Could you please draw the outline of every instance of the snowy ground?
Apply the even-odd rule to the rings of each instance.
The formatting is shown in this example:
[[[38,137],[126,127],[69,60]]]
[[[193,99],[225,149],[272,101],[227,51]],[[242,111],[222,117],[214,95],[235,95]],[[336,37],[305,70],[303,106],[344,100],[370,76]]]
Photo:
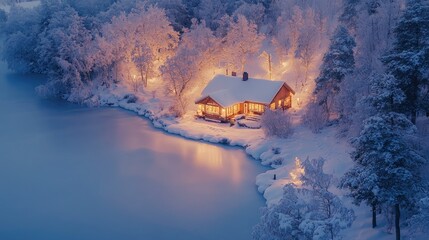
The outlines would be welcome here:
[[[186,138],[243,147],[246,153],[259,160],[262,164],[271,166],[273,169],[257,176],[256,181],[259,190],[266,200],[267,205],[274,204],[279,201],[282,195],[284,185],[293,181],[293,172],[297,171],[295,163],[297,159],[316,158],[322,157],[326,159],[325,171],[334,174],[338,179],[353,164],[349,154],[352,150],[347,140],[338,138],[335,128],[329,128],[316,135],[307,128],[299,125],[299,116],[294,116],[295,127],[293,135],[287,139],[266,138],[261,129],[252,129],[226,124],[209,122],[194,118],[192,111],[179,120],[168,116],[166,109],[165,100],[161,101],[143,93],[136,94],[139,100],[130,104],[127,96],[130,92],[125,86],[116,86],[110,89],[100,91],[96,100],[102,105],[116,106],[133,111],[151,120],[156,127],[161,128],[170,133],[181,135]],[[371,220],[370,209],[365,206],[355,207],[349,199],[343,198],[347,205],[354,208],[357,218],[352,227],[344,232],[345,237],[349,239],[391,239],[394,235],[388,232],[383,221],[380,216],[379,227],[375,229],[371,229]],[[273,179],[276,174],[276,180]]]

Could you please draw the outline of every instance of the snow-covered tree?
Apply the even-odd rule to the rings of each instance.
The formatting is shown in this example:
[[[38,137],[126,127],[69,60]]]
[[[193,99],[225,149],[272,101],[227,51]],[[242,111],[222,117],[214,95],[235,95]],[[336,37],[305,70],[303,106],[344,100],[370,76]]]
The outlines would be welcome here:
[[[340,90],[340,84],[345,77],[347,75],[353,72],[355,66],[354,53],[354,48],[356,44],[354,40],[350,35],[346,28],[340,25],[337,28],[332,38],[328,51],[325,53],[322,64],[320,68],[320,75],[315,79],[316,85],[314,92],[316,99],[316,101],[329,116],[334,112],[333,106],[335,97],[336,97]]]
[[[87,0],[83,1],[79,0],[65,0],[68,4],[74,8],[79,14],[79,15],[86,16],[94,16],[98,14],[99,12],[106,11],[111,5],[111,4],[115,2],[115,0]]]
[[[340,231],[350,226],[355,219],[353,210],[346,208],[338,197],[329,191],[332,180],[332,176],[323,172],[324,159],[305,160],[301,165],[304,170],[304,174],[301,177],[303,188],[298,188],[292,184],[287,184],[284,188],[284,192],[282,198],[278,204],[265,208],[259,224],[254,227],[253,238],[260,240],[301,239],[336,239],[340,238]]]
[[[315,11],[311,9],[307,9],[305,12],[305,18],[304,16],[303,26],[299,30],[299,36],[297,40],[297,44],[295,52],[295,57],[299,59],[301,64],[304,69],[304,77],[301,77],[301,91],[307,87],[308,83],[309,74],[311,67],[315,60],[316,55],[322,44],[322,31],[325,29],[320,29],[316,21],[318,20],[323,21],[325,20],[321,19],[317,19]],[[299,89],[297,85],[295,89]]]
[[[183,3],[188,11],[189,14],[191,19],[193,18],[197,18],[198,7],[201,2],[201,0],[185,0],[187,1],[183,1]]]
[[[291,119],[287,111],[281,110],[276,110],[266,109],[266,110],[262,116],[261,121],[261,126],[266,136],[276,136],[282,138],[286,138],[292,134],[293,132],[292,124]]]
[[[292,184],[286,184],[283,189],[283,195],[279,203],[267,208],[263,208],[260,222],[254,227],[252,235],[254,240],[271,240],[294,239],[299,239],[304,237],[304,232],[300,229],[300,225],[306,216],[310,215],[310,213],[316,209],[311,208],[315,206],[309,204],[304,200],[303,196],[306,192],[301,192]]]
[[[317,239],[333,239],[338,238],[340,231],[351,226],[355,218],[353,210],[345,207],[342,203],[338,196],[329,191],[332,183],[333,175],[327,174],[323,171],[323,167],[326,160],[322,158],[308,160],[307,159],[301,164],[304,172],[301,177],[302,185],[310,190],[314,198],[314,202],[318,208],[317,212],[314,212],[312,217],[317,221],[315,225],[311,220],[303,223],[307,226],[305,233],[312,233],[311,236]],[[317,224],[321,224],[318,227]]]
[[[140,6],[128,16],[128,21],[132,26],[135,35],[131,44],[132,50],[131,54],[133,61],[139,69],[140,76],[145,87],[147,86],[148,78],[152,73],[157,71],[155,64],[158,60],[158,66],[162,64],[165,60],[173,54],[173,50],[176,48],[178,39],[178,34],[172,27],[165,14],[164,10],[154,7]]]
[[[296,51],[298,47],[298,43],[300,31],[303,27],[304,23],[304,19],[303,12],[300,7],[294,6],[292,9],[292,15],[288,17],[289,13],[284,13],[278,18],[276,23],[277,27],[276,32],[273,39],[273,43],[277,50],[278,54],[282,60],[285,60],[286,56],[290,54],[290,55],[294,56]]]
[[[129,16],[129,22],[136,24],[132,27],[134,27],[136,35],[136,41],[145,42],[149,47],[156,60],[164,61],[174,53],[172,52],[177,45],[178,37],[178,33],[172,28],[171,24],[167,18],[164,10],[156,7],[140,5]]]
[[[359,137],[355,139],[353,143],[355,150],[351,155],[356,165],[344,175],[341,182],[341,187],[349,189],[352,196],[357,204],[363,201],[367,204],[373,207],[373,226],[376,226],[375,217],[375,207],[381,204],[386,204],[395,208],[395,224],[397,237],[400,236],[399,219],[401,207],[405,208],[409,208],[415,205],[416,197],[419,196],[424,185],[421,179],[420,172],[420,167],[426,162],[419,152],[416,148],[415,137],[416,129],[413,125],[404,115],[393,112],[382,113],[383,112],[367,119],[364,123],[364,128]]]
[[[190,29],[186,29],[183,35],[176,53],[173,57],[169,58],[166,63],[162,68],[162,74],[163,74],[167,90],[175,97],[177,103],[175,111],[176,110],[177,115],[182,115],[187,109],[189,102],[189,95],[192,91],[192,88],[197,88],[202,87],[205,83],[203,78],[205,71],[209,71],[214,68],[219,61],[220,57],[219,48],[219,42],[210,29],[206,26],[204,20],[202,23],[198,23],[196,19],[192,19],[193,24]]]
[[[117,79],[121,78],[128,81],[132,81],[135,75],[139,76],[142,84],[146,87],[149,78],[157,73],[159,67],[165,62],[168,57],[172,56],[177,45],[178,39],[178,33],[174,31],[163,10],[161,9],[143,4],[137,4],[128,15],[122,13],[118,16],[112,18],[111,22],[104,25],[101,32],[101,35],[98,40],[100,53],[97,53],[101,56],[111,60],[103,63],[103,69],[113,64],[114,69],[119,72],[121,77],[116,77]],[[136,68],[136,73],[133,72]]]
[[[41,16],[38,9],[25,9],[14,5],[10,10],[7,20],[3,25],[0,32],[4,34],[4,39],[2,51],[2,57],[7,63],[9,68],[15,71],[24,73],[31,72],[41,72],[37,64],[37,60],[38,56],[34,50],[37,46],[38,42],[38,35],[40,31],[40,26]]]
[[[357,136],[361,130],[363,121],[373,114],[367,103],[364,99],[369,95],[369,86],[373,78],[384,74],[384,68],[380,58],[390,47],[393,42],[393,36],[392,32],[398,18],[399,18],[401,11],[402,0],[380,1],[380,5],[375,13],[369,13],[367,10],[367,0],[359,0],[356,7],[358,16],[355,30],[348,28],[356,39],[357,44],[355,54],[356,68],[354,72],[346,76],[342,82],[340,88],[341,90],[336,103],[342,115],[340,123],[342,135],[343,134],[353,138]]]
[[[229,29],[223,41],[225,42],[224,47],[225,55],[225,59],[229,59],[229,61],[236,65],[237,69],[240,69],[241,72],[244,72],[247,60],[249,56],[258,52],[265,37],[257,32],[257,26],[253,22],[249,22],[244,16],[238,15],[236,20],[232,21],[230,24]]]
[[[39,66],[44,66],[43,72],[50,75],[49,81],[39,89],[40,93],[55,96],[66,97],[72,101],[81,101],[88,96],[85,90],[85,86],[90,80],[90,74],[92,70],[93,62],[87,48],[90,44],[91,40],[91,35],[84,25],[83,20],[73,8],[67,5],[63,5],[63,9],[52,14],[48,24],[40,35],[40,42],[36,50],[38,54],[38,62]]]
[[[137,42],[139,43],[136,43],[132,51],[132,61],[135,65],[138,70],[140,77],[144,87],[147,87],[148,84],[148,80],[150,76],[154,75],[155,70],[153,69],[155,68],[154,63],[155,60],[153,55],[149,46],[145,43]]]
[[[216,37],[211,29],[207,27],[205,21],[198,22],[195,18],[191,20],[192,24],[189,29],[185,29],[182,35],[180,43],[180,47],[186,49],[191,49],[201,56],[197,65],[199,66],[200,70],[204,68],[210,68],[216,66],[221,58],[221,43],[220,39]]]
[[[265,7],[260,3],[256,4],[248,3],[243,3],[241,6],[236,9],[233,15],[233,16],[237,17],[238,15],[242,15],[246,17],[248,20],[258,25],[262,24],[265,12]]]
[[[403,92],[399,87],[397,80],[393,76],[388,74],[385,74],[380,76],[378,75],[372,76],[370,83],[370,93],[366,100],[377,112],[396,112],[399,110],[399,106],[402,104],[405,99],[405,96]]]
[[[192,82],[196,80],[198,72],[190,62],[194,62],[199,56],[194,54],[190,51],[183,50],[179,52],[173,57],[167,60],[164,66],[161,67],[161,71],[163,75],[164,80],[167,91],[175,97],[176,104],[174,106],[174,111],[177,116],[182,116],[187,109],[189,101],[188,96],[191,87]]]
[[[356,29],[358,14],[358,10],[359,4],[362,0],[346,0],[344,1],[343,2],[343,10],[339,18],[340,23],[346,26],[349,30],[354,32]]]
[[[429,76],[427,68],[429,64],[429,1],[425,0],[408,0],[407,6],[394,31],[395,35],[395,41],[392,50],[382,59],[387,69],[388,73],[392,74],[400,83],[400,88],[404,91],[406,98],[403,104],[402,112],[409,115],[412,122],[415,124],[417,115],[419,110],[424,110],[429,111],[429,107],[422,104],[428,96]]]
[[[198,18],[199,19],[203,20],[208,24],[206,25],[212,29],[212,30],[216,30],[219,27],[221,18],[227,14],[226,11],[227,10],[225,5],[223,1],[201,0],[200,4],[199,5],[197,14]]]
[[[186,6],[183,0],[151,0],[148,2],[156,6],[161,9],[164,9],[169,20],[172,24],[174,28],[175,31],[180,31],[184,28],[186,27],[190,27],[191,23],[192,16],[190,15],[192,14]]]

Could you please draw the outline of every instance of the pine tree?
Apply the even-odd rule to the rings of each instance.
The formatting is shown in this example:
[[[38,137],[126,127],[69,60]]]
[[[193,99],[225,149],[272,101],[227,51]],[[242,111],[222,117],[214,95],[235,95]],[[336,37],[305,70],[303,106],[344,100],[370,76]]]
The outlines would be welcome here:
[[[331,43],[327,52],[324,56],[319,75],[316,79],[316,87],[314,93],[315,94],[317,103],[330,115],[332,112],[332,108],[333,100],[340,90],[340,84],[347,74],[352,73],[355,65],[354,54],[353,50],[356,45],[355,40],[350,35],[348,31],[345,27],[340,25],[337,28],[331,40]]]
[[[404,91],[406,98],[402,105],[401,113],[402,112],[410,116],[411,121],[415,124],[417,116],[419,110],[429,110],[429,106],[423,104],[427,99],[428,76],[427,67],[429,64],[429,1],[425,0],[409,0],[408,5],[403,15],[399,21],[397,26],[394,31],[396,39],[392,50],[385,55],[382,60],[386,67],[388,73],[392,74],[399,82],[400,88]]]
[[[370,94],[364,100],[377,112],[398,112],[400,104],[405,100],[405,95],[399,87],[398,81],[391,75],[387,74],[382,75],[375,75],[370,78]]]
[[[416,128],[403,114],[393,112],[406,97],[392,76],[387,75],[374,78],[371,83],[371,94],[367,99],[378,113],[364,121],[364,127],[360,135],[353,142],[355,149],[351,156],[356,165],[341,178],[340,187],[350,189],[350,196],[354,198],[356,204],[364,202],[373,208],[373,227],[376,227],[376,207],[382,204],[386,204],[395,208],[395,224],[397,239],[400,239],[400,228],[399,224],[401,207],[410,208],[415,204],[416,198],[424,187],[419,171],[420,167],[427,161],[420,154],[415,144]]]
[[[400,215],[400,207],[408,208],[414,205],[416,199],[415,198],[423,187],[419,169],[426,161],[413,146],[410,140],[415,134],[416,129],[412,124],[404,115],[392,112],[384,114],[379,114],[366,120],[364,128],[359,137],[355,140],[354,145],[356,149],[351,155],[356,164],[343,178],[341,185],[350,189],[352,197],[359,203],[363,201],[370,205],[375,206],[379,204],[386,204],[395,208],[395,224],[397,239],[400,235],[399,219]]]

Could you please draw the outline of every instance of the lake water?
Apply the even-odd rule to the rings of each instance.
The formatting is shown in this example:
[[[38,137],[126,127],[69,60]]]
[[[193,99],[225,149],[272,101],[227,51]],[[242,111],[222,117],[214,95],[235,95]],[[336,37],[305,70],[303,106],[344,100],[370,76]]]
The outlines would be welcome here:
[[[264,206],[264,201],[254,185],[256,175],[265,170],[257,162],[247,157],[241,149],[214,145],[182,139],[154,129],[148,121],[126,111],[110,108],[91,109],[59,101],[41,99],[35,95],[34,89],[44,77],[18,75],[6,72],[4,65],[0,63],[0,239],[53,239],[57,240],[76,239],[175,239],[198,240],[211,239],[228,240],[250,239],[252,226],[258,222],[260,207]]]

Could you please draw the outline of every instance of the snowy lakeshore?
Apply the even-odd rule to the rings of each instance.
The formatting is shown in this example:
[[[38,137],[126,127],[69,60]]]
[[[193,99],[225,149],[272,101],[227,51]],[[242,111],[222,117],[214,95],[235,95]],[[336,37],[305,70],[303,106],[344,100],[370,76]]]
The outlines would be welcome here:
[[[226,145],[242,147],[245,152],[263,165],[272,167],[272,169],[258,175],[255,181],[258,190],[264,197],[268,207],[278,203],[282,197],[285,185],[294,181],[294,172],[297,168],[295,161],[322,157],[326,159],[324,170],[328,173],[333,174],[336,182],[352,165],[350,154],[352,148],[346,139],[337,137],[338,130],[334,127],[329,127],[316,134],[300,123],[300,117],[298,113],[294,113],[294,134],[286,139],[266,137],[261,129],[251,129],[236,125],[232,126],[228,123],[221,123],[211,122],[196,118],[193,112],[189,112],[181,118],[175,118],[167,115],[168,101],[154,98],[151,94],[141,92],[135,93],[123,85],[113,85],[109,88],[100,88],[90,101],[101,106],[118,107],[134,112],[151,121],[154,126],[169,133],[181,136],[188,139]],[[363,204],[358,207],[352,204],[352,200],[342,196],[346,194],[336,188],[332,190],[341,197],[347,206],[355,210],[356,219],[351,227],[342,232],[342,236],[349,239],[391,239],[392,233],[384,228],[385,223],[381,221],[380,228],[371,229],[371,217],[370,209]],[[415,239],[426,239],[423,237]]]
[[[323,157],[326,161],[324,167],[325,172],[333,174],[335,183],[354,164],[350,156],[353,149],[347,139],[338,136],[338,129],[334,127],[325,128],[319,133],[314,133],[307,127],[303,126],[299,114],[296,110],[290,108],[293,116],[294,133],[288,138],[284,139],[273,137],[266,137],[261,129],[253,129],[241,127],[236,124],[232,126],[228,123],[209,122],[195,117],[195,112],[189,112],[181,118],[175,118],[168,115],[168,101],[155,98],[150,94],[141,92],[135,93],[123,85],[114,85],[109,88],[100,88],[91,100],[102,106],[119,107],[136,113],[140,116],[144,117],[151,121],[154,126],[169,133],[178,135],[188,139],[241,147],[249,155],[256,160],[260,161],[262,165],[269,166],[273,169],[257,176],[255,181],[258,190],[265,199],[268,207],[277,204],[283,195],[285,185],[293,182],[298,176],[293,173],[297,171],[296,160],[313,159]],[[370,208],[363,204],[356,206],[352,203],[352,199],[345,197],[346,192],[333,187],[333,192],[339,196],[346,205],[354,210],[356,218],[351,227],[345,230],[341,234],[344,238],[349,239],[387,240],[393,237],[392,229],[387,229],[386,219],[381,218],[379,228],[371,228],[371,215]],[[426,236],[411,236],[415,239],[426,239]],[[406,234],[407,229],[403,229]]]
[[[245,239],[266,240],[301,239],[323,240],[332,239],[428,239],[429,207],[429,0],[340,0],[336,1],[296,0],[269,1],[265,0],[87,0],[0,0],[0,60],[6,63],[10,71],[4,71],[0,98],[5,113],[2,122],[0,159],[4,165],[0,188],[6,190],[0,198],[6,214],[0,229],[0,236],[30,236],[36,240],[39,229],[33,222],[39,223],[52,210],[51,218],[56,225],[42,223],[40,234],[55,238],[51,230],[59,228],[57,235],[69,235],[71,226],[84,236],[88,226],[94,234],[107,234],[99,229],[114,230],[115,222],[100,225],[100,220],[119,220],[112,212],[123,215],[124,228],[116,235],[130,234],[124,239],[172,239],[178,229],[182,234],[176,239]],[[62,222],[63,211],[74,210],[69,205],[48,204],[59,195],[80,198],[82,206],[89,203],[79,186],[95,182],[90,193],[109,192],[108,196],[94,196],[95,204],[123,197],[119,209],[110,204],[92,220],[94,207],[82,208],[78,214],[65,214],[66,221]],[[63,115],[44,111],[51,100],[100,115],[89,118],[100,134],[90,134],[79,114]],[[15,106],[26,97],[14,89],[21,78],[43,76],[43,80],[31,85],[31,101]],[[75,191],[70,192],[66,182],[56,187],[57,172],[33,168],[36,162],[47,170],[55,163],[66,174],[58,174],[63,180],[74,179]],[[74,164],[82,158],[80,149],[89,149],[86,164],[92,164],[95,170]],[[148,217],[147,221],[136,220],[133,233],[126,230],[136,212],[139,217]],[[110,188],[116,185],[115,172],[126,184],[111,192]],[[141,237],[141,226],[154,231],[152,237]],[[27,218],[37,217],[37,221],[27,222],[26,209],[22,212],[22,205],[31,205]],[[37,149],[31,156],[14,151],[23,149]],[[181,198],[187,210],[170,203]],[[245,217],[233,205],[239,205],[249,216]],[[167,215],[153,223],[159,211]],[[127,114],[127,121],[121,121],[116,114]],[[121,194],[123,189],[142,194]],[[59,152],[59,157],[48,158],[51,152]],[[38,184],[33,189],[30,184],[35,177]],[[194,208],[194,200],[206,203]],[[32,195],[41,197],[39,207]],[[93,178],[103,174],[107,181]],[[18,179],[21,172],[24,180],[20,186]],[[202,214],[193,219],[191,211]],[[170,204],[176,212],[164,209]],[[136,174],[142,179],[128,179]],[[87,239],[101,239],[86,234]],[[21,171],[29,166],[30,172]]]

